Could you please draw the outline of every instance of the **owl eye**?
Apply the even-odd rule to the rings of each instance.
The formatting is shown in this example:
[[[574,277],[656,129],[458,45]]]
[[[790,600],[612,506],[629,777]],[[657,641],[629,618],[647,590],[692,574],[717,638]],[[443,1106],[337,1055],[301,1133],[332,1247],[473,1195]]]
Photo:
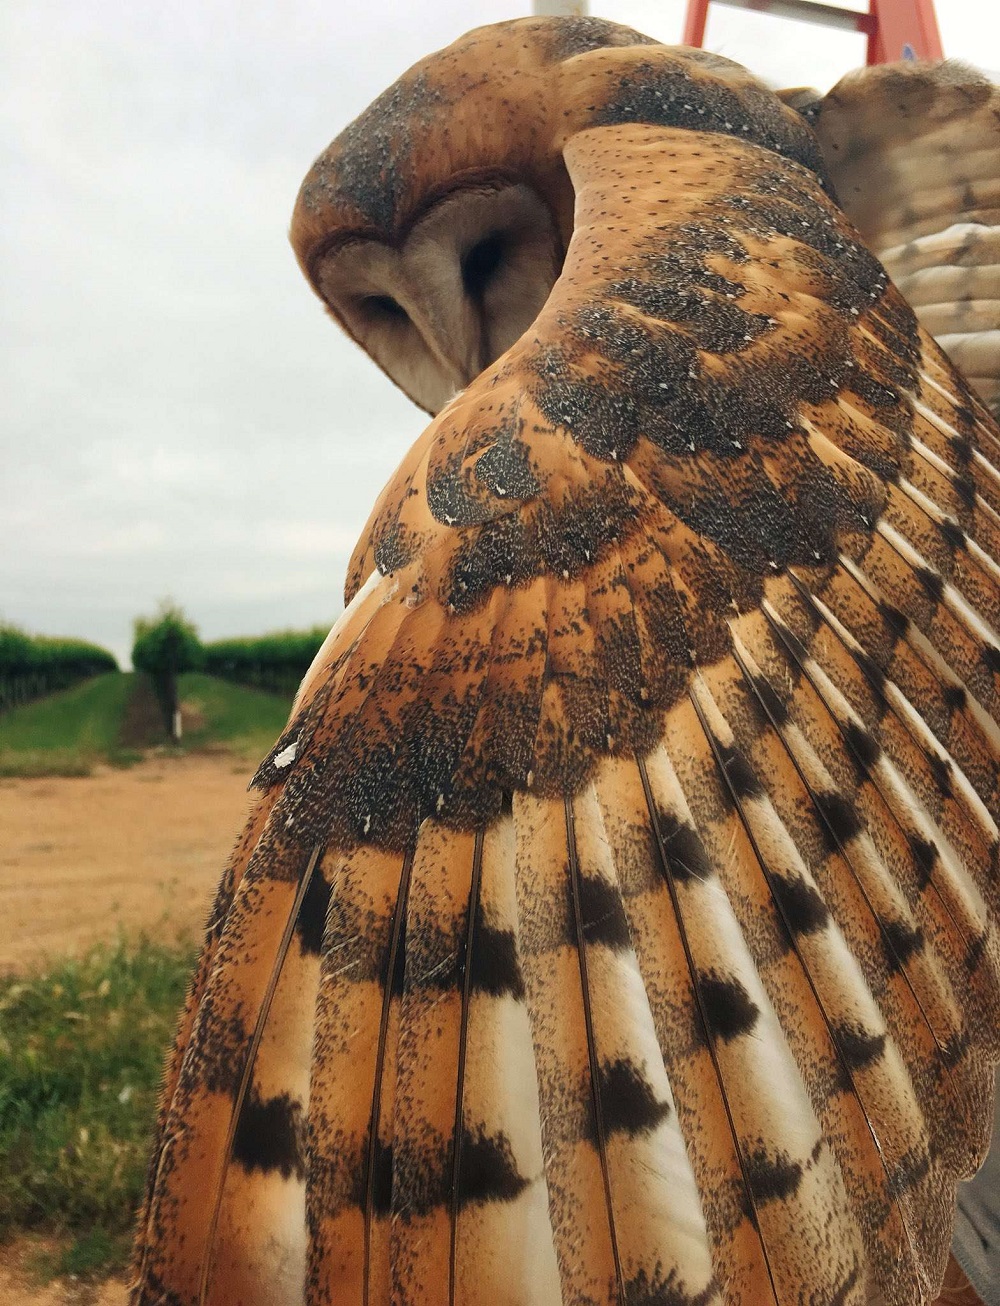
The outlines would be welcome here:
[[[503,259],[504,253],[504,241],[501,234],[494,232],[481,239],[467,251],[462,260],[462,276],[466,292],[472,296],[481,295],[495,275]]]
[[[406,311],[394,298],[388,295],[372,295],[364,298],[363,307],[374,315],[384,318],[390,318],[405,322],[408,318]]]

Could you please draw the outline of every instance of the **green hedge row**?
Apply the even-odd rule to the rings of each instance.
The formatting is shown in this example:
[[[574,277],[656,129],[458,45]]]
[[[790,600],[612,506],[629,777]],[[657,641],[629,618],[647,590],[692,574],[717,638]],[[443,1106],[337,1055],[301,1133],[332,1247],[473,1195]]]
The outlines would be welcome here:
[[[327,635],[327,627],[317,626],[310,630],[277,632],[256,637],[218,640],[202,646],[202,669],[207,673],[232,682],[288,697],[293,696],[301,680]]]
[[[3,624],[0,628],[0,712],[52,693],[99,674],[118,670],[118,663],[110,652],[100,647],[78,639],[29,635],[16,627]]]

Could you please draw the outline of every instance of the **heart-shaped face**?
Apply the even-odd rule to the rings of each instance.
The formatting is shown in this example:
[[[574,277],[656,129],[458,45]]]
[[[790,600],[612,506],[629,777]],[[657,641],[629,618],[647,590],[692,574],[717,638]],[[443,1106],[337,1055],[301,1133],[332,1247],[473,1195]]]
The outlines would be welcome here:
[[[373,238],[348,239],[319,257],[314,268],[315,283],[329,309],[347,331],[415,402],[433,414],[509,348],[536,318],[558,276],[563,253],[555,223],[546,203],[528,185],[479,176],[454,186],[421,213],[396,247]]]

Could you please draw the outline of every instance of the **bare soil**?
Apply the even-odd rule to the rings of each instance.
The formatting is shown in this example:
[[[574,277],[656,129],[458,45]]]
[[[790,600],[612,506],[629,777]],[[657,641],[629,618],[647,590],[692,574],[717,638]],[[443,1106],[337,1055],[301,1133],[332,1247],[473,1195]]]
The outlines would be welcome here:
[[[131,937],[143,930],[160,939],[200,935],[214,888],[248,808],[246,787],[253,770],[227,753],[151,758],[127,770],[103,769],[85,778],[0,779],[0,971],[22,970],[53,956],[81,953],[94,943],[114,937],[119,927]]]
[[[39,1283],[36,1265],[40,1257],[53,1252],[56,1246],[55,1240],[31,1235],[0,1247],[0,1301],[6,1306],[126,1306],[127,1292],[125,1281],[117,1276],[103,1280],[85,1280],[72,1276],[54,1279],[47,1283]]]
[[[78,955],[96,943],[114,938],[119,929],[132,938],[142,930],[158,938],[199,937],[215,887],[249,802],[246,789],[253,768],[226,753],[152,757],[127,770],[105,768],[83,778],[0,779],[0,972],[24,971],[51,956]],[[93,1283],[68,1277],[40,1285],[34,1265],[54,1241],[26,1236],[0,1247],[0,1303],[21,1306],[124,1306],[127,1288],[120,1278]]]

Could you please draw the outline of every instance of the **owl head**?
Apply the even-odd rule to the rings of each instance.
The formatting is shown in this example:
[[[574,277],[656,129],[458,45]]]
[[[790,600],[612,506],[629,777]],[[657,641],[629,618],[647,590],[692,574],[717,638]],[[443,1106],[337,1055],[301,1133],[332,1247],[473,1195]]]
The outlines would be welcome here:
[[[801,118],[740,66],[699,50],[662,46],[626,27],[595,18],[518,20],[474,31],[410,69],[339,136],[314,164],[300,190],[291,225],[292,246],[310,283],[338,322],[415,402],[433,414],[506,351],[534,322],[560,272],[574,225],[574,192],[562,155],[567,140],[586,128],[638,122],[723,133],[764,145],[819,172],[821,166],[813,138]]]

